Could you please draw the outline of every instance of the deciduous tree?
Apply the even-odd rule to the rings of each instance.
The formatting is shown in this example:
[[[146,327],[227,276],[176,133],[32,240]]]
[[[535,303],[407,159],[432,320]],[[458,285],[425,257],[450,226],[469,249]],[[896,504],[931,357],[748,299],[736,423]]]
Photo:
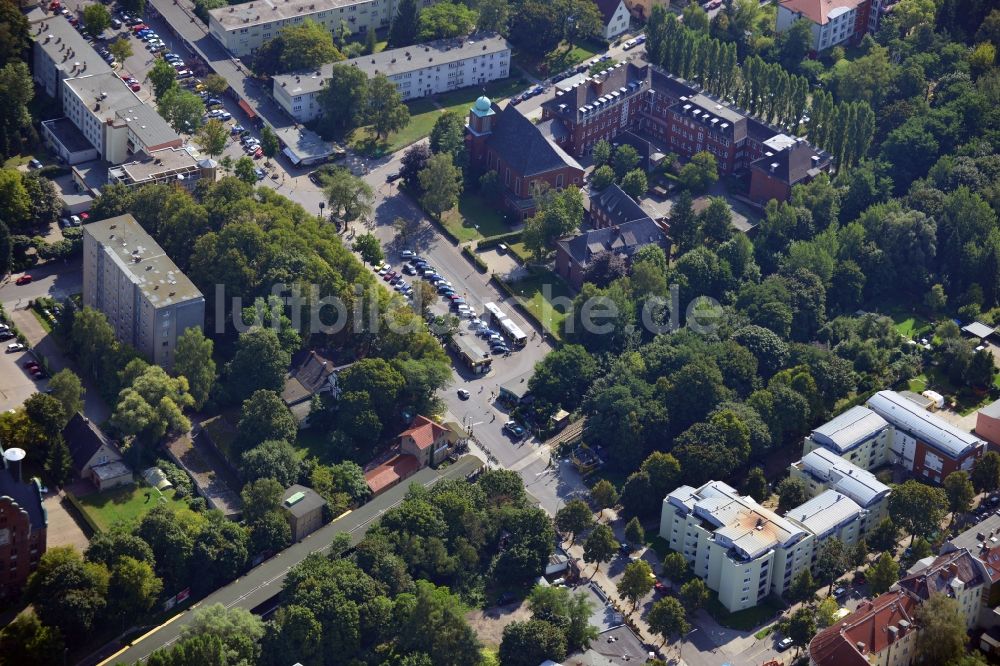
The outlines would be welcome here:
[[[365,121],[372,126],[377,139],[381,140],[387,137],[389,133],[401,130],[409,123],[410,117],[408,108],[403,102],[401,96],[396,87],[385,75],[379,74],[369,80],[368,89],[368,94],[364,113]]]
[[[195,139],[195,143],[206,153],[212,158],[222,153],[228,141],[229,133],[225,126],[222,122],[213,118],[204,123],[197,132]]]
[[[690,629],[684,608],[676,598],[667,596],[654,603],[646,618],[647,623],[651,631],[662,638],[661,646],[668,640],[685,635]]]
[[[571,499],[555,515],[555,524],[558,529],[571,535],[571,543],[575,542],[576,537],[591,527],[594,523],[593,514],[589,506],[582,499]]]
[[[477,13],[465,5],[446,1],[437,3],[425,8],[420,11],[418,21],[418,40],[422,42],[468,35],[476,25]]]
[[[947,497],[943,489],[930,486],[911,479],[894,487],[889,499],[889,508],[890,516],[894,522],[913,537],[928,535],[938,528],[948,503]]]
[[[302,23],[285,27],[280,30],[279,34],[283,44],[279,59],[280,72],[292,72],[302,70],[317,70],[321,65],[345,59],[334,45],[331,33],[326,27],[306,18]]]
[[[264,389],[256,390],[242,405],[241,414],[237,430],[239,443],[245,451],[269,440],[282,440],[287,442],[293,440],[297,431],[295,420],[277,393]]]
[[[107,8],[100,4],[90,4],[83,8],[83,21],[89,34],[96,37],[110,27],[111,21],[111,17]]]
[[[213,343],[211,339],[205,337],[200,327],[190,327],[184,331],[178,339],[175,356],[174,373],[188,379],[189,391],[193,399],[193,405],[195,409],[201,409],[207,401],[214,384],[216,376],[216,366],[213,356]]]
[[[964,655],[968,639],[965,622],[958,602],[945,594],[932,594],[917,610],[916,617],[921,629],[916,638],[916,655],[926,663],[945,664],[953,663]]]
[[[652,590],[655,579],[649,563],[642,559],[638,559],[627,564],[617,584],[618,595],[631,602],[633,613],[639,600],[645,596]]]
[[[889,590],[889,588],[899,580],[899,566],[890,553],[884,551],[879,557],[868,569],[866,575],[866,579],[871,591],[872,595],[877,595]]]
[[[615,539],[610,527],[599,523],[590,533],[583,544],[583,558],[586,563],[595,563],[595,574],[599,569],[601,563],[608,562],[613,558],[619,547],[619,543]]]
[[[459,196],[462,190],[461,172],[454,164],[450,154],[439,154],[433,156],[428,160],[427,165],[419,175],[419,181],[424,194],[421,199],[421,204],[431,215],[440,220],[442,214],[457,205]]]

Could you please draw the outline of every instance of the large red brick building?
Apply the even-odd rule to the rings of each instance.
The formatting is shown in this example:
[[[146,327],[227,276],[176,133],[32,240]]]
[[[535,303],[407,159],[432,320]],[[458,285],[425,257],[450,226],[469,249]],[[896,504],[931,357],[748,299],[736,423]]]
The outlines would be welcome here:
[[[724,101],[706,94],[699,89],[650,65],[640,67],[622,63],[557,92],[555,97],[542,105],[546,130],[556,143],[570,154],[578,158],[590,154],[598,140],[620,143],[621,134],[633,133],[685,159],[705,150],[715,156],[721,175],[750,173],[752,199],[763,203],[772,198],[787,200],[793,185],[806,182],[831,166],[831,156],[805,142],[783,134],[781,130],[749,116]]]
[[[496,170],[502,191],[503,205],[523,220],[535,212],[534,191],[544,185],[556,189],[583,184],[584,168],[559,145],[557,138],[564,140],[561,126],[554,126],[551,121],[536,125],[520,113],[515,106],[507,105],[502,111],[485,96],[478,99],[470,111],[465,140],[473,169],[480,173]]]
[[[29,576],[37,567],[40,558],[46,549],[47,516],[42,506],[40,489],[35,482],[23,482],[8,469],[0,469],[0,606],[8,605],[17,599]]]

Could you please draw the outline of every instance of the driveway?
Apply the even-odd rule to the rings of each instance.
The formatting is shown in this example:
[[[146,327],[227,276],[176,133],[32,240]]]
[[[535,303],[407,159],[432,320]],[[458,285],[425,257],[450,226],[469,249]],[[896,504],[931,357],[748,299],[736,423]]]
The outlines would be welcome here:
[[[3,342],[3,352],[0,356],[0,396],[0,412],[17,409],[24,403],[26,399],[36,392],[44,389],[47,384],[47,380],[35,380],[24,367],[24,363],[35,359],[30,351],[11,353],[6,353],[6,345],[16,341],[10,340]]]
[[[89,538],[81,523],[77,519],[74,508],[69,503],[60,493],[55,493],[50,491],[43,499],[43,506],[46,510],[48,522],[46,535],[47,549],[63,546],[72,546],[82,553],[89,544]]]

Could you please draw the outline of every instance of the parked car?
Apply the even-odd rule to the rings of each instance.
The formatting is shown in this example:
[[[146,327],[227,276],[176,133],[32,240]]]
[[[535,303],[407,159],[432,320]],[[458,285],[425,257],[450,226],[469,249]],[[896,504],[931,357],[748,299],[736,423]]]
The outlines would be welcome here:
[[[241,125],[237,124],[231,128],[231,134],[237,134],[241,133],[244,129],[245,128]],[[310,180],[311,178],[313,174],[310,174]]]
[[[119,19],[115,18],[112,18],[111,23],[111,27],[116,30],[120,29],[122,27],[122,23]]]
[[[258,180],[263,180],[266,176],[266,174],[264,170],[258,167],[256,168],[255,168],[254,172]]]
[[[177,78],[180,79],[190,78],[194,75],[192,71],[187,69],[182,69],[177,72]]]
[[[470,393],[468,390],[459,388],[457,392],[458,397],[462,400],[468,400],[470,397]]]
[[[232,114],[226,111],[222,111],[218,116],[221,121],[228,121],[232,119]]]
[[[397,180],[401,177],[401,173],[397,171],[398,172],[393,172],[387,175],[386,180],[386,182],[393,182]]]
[[[11,343],[6,347],[7,353],[13,353],[26,350],[25,344],[17,343]]]
[[[847,592],[846,588],[842,587],[843,586],[839,586],[834,590],[833,595],[836,599],[837,598],[843,597]]]
[[[776,642],[776,648],[779,652],[783,652],[789,649],[793,645],[793,641],[790,637],[786,637]]]
[[[132,91],[135,92],[139,92],[141,89],[141,85],[137,82],[132,82],[127,83],[127,84]]]
[[[629,50],[633,48],[638,45],[637,39],[630,39],[625,41],[622,46],[623,50]]]
[[[43,166],[41,162],[37,159],[32,158],[29,162],[29,168],[34,169],[39,169]]]
[[[31,283],[33,279],[30,274],[23,274],[15,280],[15,284],[20,286],[21,285],[25,285]]]
[[[415,256],[412,250],[402,250],[400,253],[400,257],[403,259],[409,259]]]
[[[402,270],[404,274],[411,275],[411,276],[416,274],[416,269],[412,266],[407,264],[403,266]]]
[[[515,421],[511,420],[505,423],[502,429],[517,438],[523,437],[525,433],[525,429],[519,424]]]

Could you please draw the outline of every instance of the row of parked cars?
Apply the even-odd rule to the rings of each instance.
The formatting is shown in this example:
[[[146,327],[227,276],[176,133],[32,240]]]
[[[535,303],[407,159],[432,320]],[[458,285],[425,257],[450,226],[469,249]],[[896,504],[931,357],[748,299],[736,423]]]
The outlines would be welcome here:
[[[473,309],[462,296],[457,293],[452,283],[437,273],[435,268],[424,259],[408,251],[404,251],[401,256],[409,261],[403,268],[403,272],[410,275],[416,275],[427,281],[435,287],[440,295],[449,302],[450,309],[462,319],[467,319],[469,328],[479,337],[485,340],[490,346],[491,352],[495,355],[509,355],[511,351],[506,342],[499,332],[491,328],[488,324],[478,317]]]

